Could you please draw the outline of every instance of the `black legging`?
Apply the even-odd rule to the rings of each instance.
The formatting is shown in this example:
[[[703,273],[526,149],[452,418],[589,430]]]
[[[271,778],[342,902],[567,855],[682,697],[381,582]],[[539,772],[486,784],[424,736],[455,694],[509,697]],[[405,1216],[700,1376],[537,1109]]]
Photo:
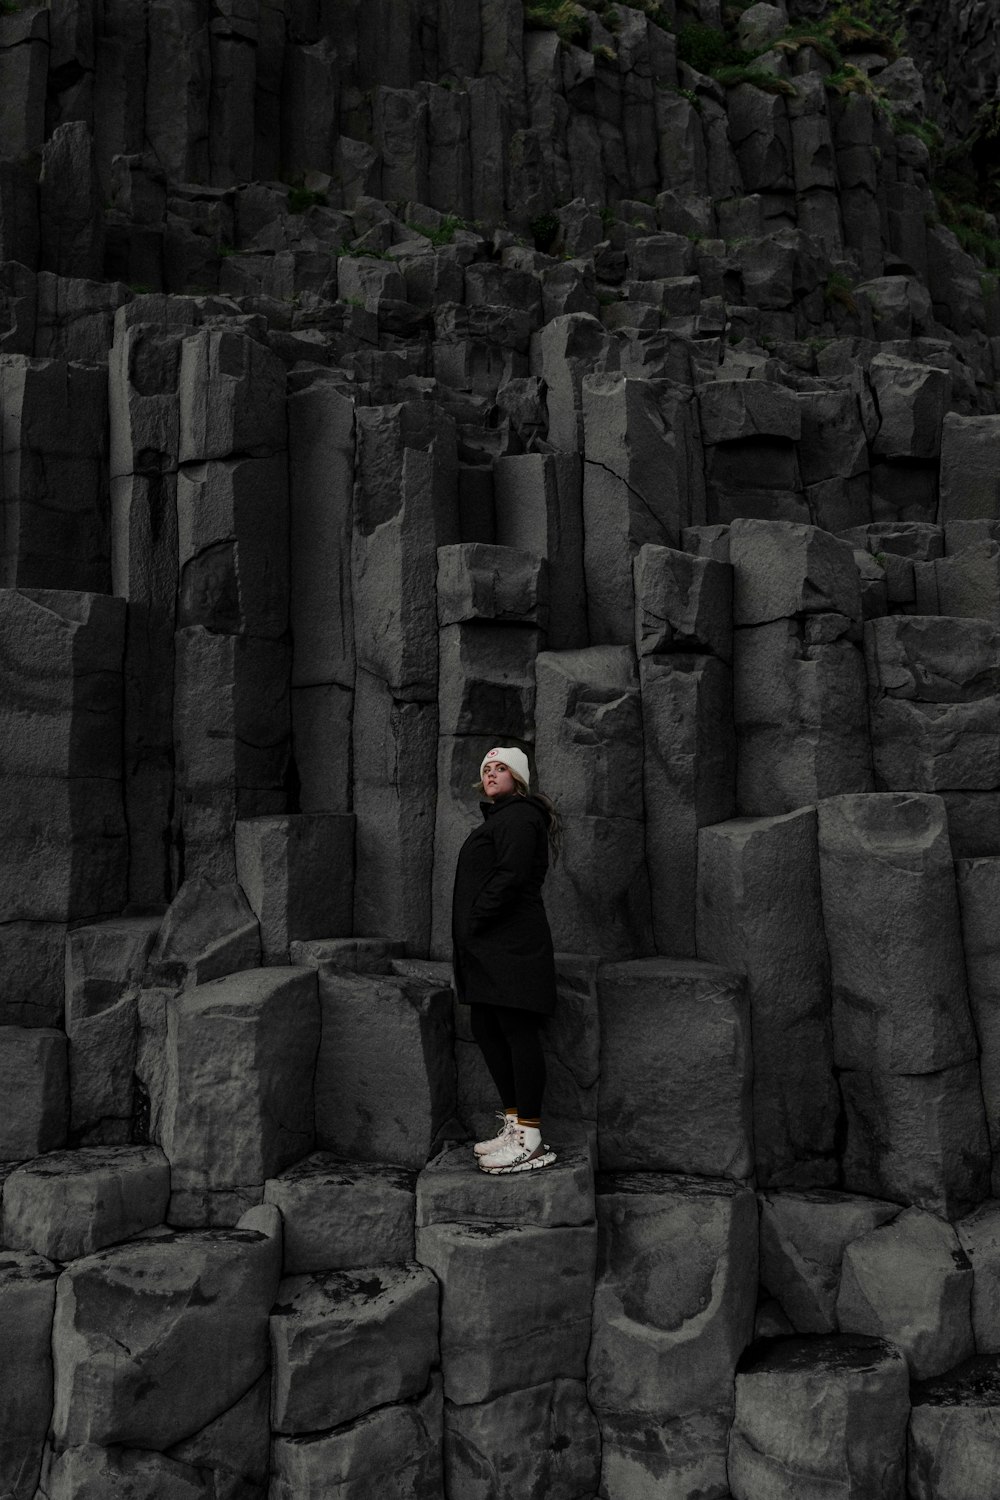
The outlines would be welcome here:
[[[532,1011],[473,1002],[470,1007],[472,1035],[481,1049],[504,1108],[516,1107],[520,1119],[539,1119],[546,1078],[545,1062],[538,1029],[544,1017]]]

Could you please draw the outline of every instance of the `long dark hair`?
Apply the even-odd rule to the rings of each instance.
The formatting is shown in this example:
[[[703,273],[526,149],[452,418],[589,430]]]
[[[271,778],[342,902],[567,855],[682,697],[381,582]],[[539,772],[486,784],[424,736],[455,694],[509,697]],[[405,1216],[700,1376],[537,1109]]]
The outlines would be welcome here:
[[[548,795],[540,791],[530,792],[516,774],[511,772],[519,794],[529,798],[541,807],[546,816],[548,837],[553,865],[558,861],[561,850],[561,824],[555,804]]]

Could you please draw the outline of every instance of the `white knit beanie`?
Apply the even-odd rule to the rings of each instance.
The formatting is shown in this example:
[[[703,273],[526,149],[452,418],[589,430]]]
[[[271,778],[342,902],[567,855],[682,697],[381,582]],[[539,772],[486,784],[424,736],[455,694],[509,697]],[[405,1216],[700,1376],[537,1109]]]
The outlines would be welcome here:
[[[523,782],[526,789],[530,786],[530,775],[528,759],[522,750],[515,747],[497,747],[489,750],[484,757],[480,767],[480,781],[488,762],[497,761],[503,762],[514,775]]]

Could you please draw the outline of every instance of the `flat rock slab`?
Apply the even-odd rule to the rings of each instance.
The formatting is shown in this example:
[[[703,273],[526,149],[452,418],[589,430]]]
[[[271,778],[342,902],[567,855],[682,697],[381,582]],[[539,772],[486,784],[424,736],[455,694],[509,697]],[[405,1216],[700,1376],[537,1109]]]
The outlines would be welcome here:
[[[416,1172],[386,1164],[346,1162],[326,1152],[315,1152],[264,1185],[264,1201],[280,1208],[284,1234],[284,1270],[287,1275],[329,1270],[341,1270],[364,1265],[398,1263],[413,1260]]]
[[[336,1430],[297,1437],[276,1436],[272,1446],[272,1473],[268,1500],[344,1500],[365,1494],[399,1496],[401,1500],[440,1500],[443,1490],[441,1448],[442,1442],[443,1408],[440,1377],[434,1378],[426,1394],[414,1402],[386,1406]]]
[[[909,1405],[908,1373],[904,1357],[887,1342],[841,1334],[817,1339],[782,1339],[771,1341],[759,1357],[751,1357],[736,1377],[736,1413],[729,1446],[729,1482],[735,1500],[827,1500],[834,1494],[877,1496],[882,1500],[903,1500],[905,1492],[906,1428]]]
[[[53,1338],[55,1377],[54,1440],[59,1448],[92,1443],[163,1449],[197,1431],[232,1406],[262,1374],[268,1363],[268,1318],[280,1277],[280,1219],[276,1209],[266,1206],[249,1211],[235,1229],[175,1233],[153,1230],[143,1237],[75,1261],[63,1273],[58,1283]]]
[[[598,1126],[599,1163],[606,1170],[653,1169],[734,1178],[747,1178],[753,1170],[751,1111],[752,1058],[749,1031],[749,1009],[742,977],[726,969],[693,961],[656,958],[607,965],[600,971],[601,1065]]]
[[[28,1253],[0,1250],[0,1345],[8,1354],[0,1362],[0,1410],[4,1414],[0,1432],[0,1493],[12,1500],[32,1500],[42,1461],[45,1438],[51,1420],[53,1381],[51,1339],[58,1267],[42,1257]]]
[[[837,1329],[836,1300],[844,1251],[851,1242],[895,1217],[900,1212],[899,1205],[825,1189],[801,1191],[768,1191],[760,1194],[760,1276],[762,1284],[777,1301],[797,1333],[832,1333]]]
[[[52,1153],[24,1164],[5,1181],[3,1197],[3,1242],[13,1248],[32,1251],[56,1261],[69,1261],[132,1236],[164,1221],[170,1192],[169,1169],[165,1155],[155,1147],[93,1147]]]
[[[341,1425],[375,1408],[418,1396],[426,1387],[432,1366],[438,1362],[438,1285],[433,1275],[420,1265],[372,1265],[352,1271],[336,1271],[285,1278],[280,1285],[271,1319],[272,1376],[271,1427],[284,1435],[314,1432]]]
[[[994,1355],[978,1355],[941,1377],[913,1387],[909,1434],[908,1493],[912,1500],[979,1500],[995,1491],[1000,1457],[1000,1360]]]
[[[973,1281],[972,1267],[951,1224],[919,1209],[908,1209],[893,1220],[854,1240],[845,1250],[837,1302],[837,1318],[841,1331],[881,1336],[891,1341],[905,1356],[915,1379],[925,1379],[951,1368],[975,1352],[970,1305]]]
[[[441,1282],[441,1358],[446,1398],[463,1404],[481,1402],[506,1392],[561,1377],[582,1379],[590,1337],[596,1243],[596,1226],[549,1228],[466,1222],[428,1225],[417,1230],[417,1257]]]
[[[589,1407],[585,1383],[575,1380],[558,1380],[509,1393],[477,1405],[444,1404],[444,1458],[447,1492],[471,1500],[521,1500],[529,1494],[544,1495],[545,1500],[574,1500],[597,1492],[601,1466],[601,1442],[597,1421]]]
[[[490,1224],[527,1225],[550,1228],[588,1224],[594,1221],[593,1175],[588,1151],[578,1148],[558,1152],[556,1162],[543,1170],[510,1176],[495,1176],[481,1171],[469,1146],[447,1149],[432,1160],[416,1179],[416,1220],[418,1227],[466,1221]]]

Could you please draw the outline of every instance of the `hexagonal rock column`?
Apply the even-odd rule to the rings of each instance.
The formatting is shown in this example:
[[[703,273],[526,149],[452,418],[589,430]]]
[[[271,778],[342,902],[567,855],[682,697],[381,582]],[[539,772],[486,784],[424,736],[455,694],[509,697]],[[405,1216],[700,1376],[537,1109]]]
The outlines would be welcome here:
[[[4,664],[0,677],[0,754],[6,778],[0,845],[0,921],[63,921],[119,911],[125,900],[125,828],[121,802],[122,665],[125,601],[92,594],[41,589],[0,591],[0,632],[4,641]]]
[[[350,814],[312,813],[256,818],[239,821],[236,826],[236,875],[260,924],[264,964],[288,963],[289,942],[299,939],[344,937],[351,935],[354,858],[354,816]]]
[[[418,1396],[426,1389],[432,1366],[438,1363],[438,1285],[431,1273],[419,1265],[367,1265],[354,1271],[333,1271],[285,1278],[279,1286],[277,1304],[270,1321],[272,1360],[271,1420],[273,1432],[290,1435],[326,1430],[355,1419],[374,1409]],[[331,1368],[339,1371],[336,1380],[330,1381]]]
[[[65,1033],[51,1028],[0,1027],[0,1161],[22,1161],[60,1147],[65,1143],[68,1124],[68,1086]]]
[[[272,1206],[251,1209],[234,1228],[181,1234],[159,1231],[73,1262],[59,1278],[53,1338],[55,1377],[54,1443],[57,1451],[89,1443],[116,1444],[161,1450],[192,1434],[235,1404],[258,1380],[268,1363],[268,1316],[278,1286],[281,1256],[280,1217]]]
[[[312,1084],[321,1031],[314,970],[305,968],[250,971],[220,979],[170,997],[166,1003],[165,1074],[163,1101],[157,1136],[172,1170],[169,1222],[182,1225],[232,1224],[246,1207],[261,1200],[265,1180],[312,1149],[315,1141]]]
[[[911,789],[925,792],[993,790],[1000,786],[1000,751],[996,745],[1000,726],[1000,627],[983,619],[964,619],[925,614],[918,616],[891,615],[865,625],[865,655],[869,686],[872,751],[876,787],[880,789]]]
[[[656,382],[630,378],[616,373],[585,375],[582,386],[584,453],[583,505],[584,521],[584,558],[590,638],[593,643],[630,643],[634,639],[632,554],[643,543],[677,546],[683,527],[704,520],[703,514],[691,514],[699,486],[692,468],[694,418],[691,396]]]
[[[642,723],[638,679],[632,647],[603,646],[577,651],[539,653],[537,660],[536,753],[539,789],[549,788],[559,798],[562,823],[562,852],[546,879],[544,896],[556,950],[619,957],[650,952],[652,943],[648,876],[644,859]]]
[[[876,1335],[888,1339],[905,1355],[914,1378],[925,1379],[949,1369],[974,1353],[970,1303],[973,1284],[972,1267],[952,1226],[920,1209],[907,1209],[892,1221],[851,1242],[845,1250],[836,1309],[841,1331]]]
[[[40,1256],[12,1251],[0,1256],[0,1339],[8,1355],[0,1364],[0,1490],[12,1500],[32,1500],[38,1478],[46,1432],[50,1422],[52,1406],[52,1370],[51,1337],[58,1268]]]
[[[281,1211],[284,1233],[284,1270],[288,1275],[412,1261],[414,1253],[415,1172],[384,1164],[343,1162],[327,1152],[315,1152],[265,1184],[264,1201],[275,1204]]]
[[[556,1228],[460,1220],[417,1228],[417,1259],[435,1273],[441,1285],[441,1363],[446,1397],[457,1404],[481,1403],[501,1394],[561,1378],[583,1378],[590,1335],[590,1315],[597,1231],[592,1224]]]
[[[995,917],[1000,898],[1000,858],[958,859],[955,865],[970,1005],[980,1050],[979,1070],[992,1156],[992,1191],[995,1197],[1000,1191],[1000,936]]]
[[[68,1036],[72,1135],[75,1141],[90,1145],[121,1145],[130,1140],[136,1051],[138,988],[160,926],[160,917],[135,917],[77,928],[68,933],[65,948],[65,1023]]]
[[[170,1191],[169,1170],[165,1155],[153,1147],[93,1147],[53,1153],[32,1160],[13,1172],[4,1184],[2,1206],[2,1242],[12,1248],[31,1251],[57,1261],[69,1261],[130,1237],[164,1221]]]
[[[977,1356],[937,1379],[913,1387],[909,1429],[908,1494],[911,1500],[979,1500],[995,1487],[999,1449],[997,1431],[1000,1415],[1000,1361],[994,1356]]]
[[[294,1500],[366,1489],[375,1494],[399,1494],[409,1500],[439,1500],[443,1492],[442,1463],[442,1401],[440,1377],[434,1376],[425,1395],[412,1402],[384,1406],[336,1430],[295,1437],[277,1436],[272,1443],[269,1500]]]
[[[943,421],[941,455],[941,518],[947,521],[959,519],[1000,519],[1000,495],[997,484],[997,474],[1000,467],[1000,420],[994,415],[963,416],[949,411]]]
[[[905,1500],[906,1428],[909,1406],[908,1372],[904,1357],[887,1342],[858,1336],[842,1335],[813,1339],[782,1339],[770,1342],[761,1354],[751,1355],[736,1377],[735,1418],[729,1445],[729,1483],[734,1500],[823,1500],[835,1493],[879,1496],[881,1500]]]
[[[976,1065],[976,1041],[967,1002],[958,903],[944,806],[939,798],[914,792],[830,798],[819,807],[819,848],[824,917],[832,967],[834,1046],[848,1119],[845,1177],[847,1187],[945,1212],[959,1211],[984,1196],[988,1172],[988,1144]]]
[[[734,574],[734,697],[739,759],[737,791],[738,810],[747,816],[784,813],[836,793],[869,790],[872,786],[863,657],[858,647],[861,615],[860,582],[851,546],[815,527],[786,522],[737,519],[730,526],[729,545]]]
[[[898,1215],[898,1205],[823,1189],[798,1192],[765,1192],[760,1194],[760,1277],[762,1286],[775,1298],[797,1333],[829,1333],[837,1330],[836,1300],[840,1284],[842,1259],[848,1245]]]
[[[753,1170],[751,1083],[753,1065],[749,1029],[749,1008],[742,978],[729,970],[695,961],[658,958],[604,966],[599,973],[601,1044],[598,1127],[599,1162],[605,1170],[664,1170],[738,1179],[749,1177]]]
[[[994,1200],[989,1200],[955,1225],[962,1249],[973,1269],[972,1311],[973,1329],[977,1353],[1000,1353],[1000,1205]]]
[[[757,1281],[756,1205],[751,1189],[707,1179],[641,1172],[600,1176],[597,1200],[599,1244],[592,1341],[588,1358],[588,1397],[600,1419],[602,1439],[602,1491],[643,1499],[664,1493],[722,1495],[726,1488],[726,1441],[732,1417],[733,1377],[737,1360],[752,1335]]]
[[[816,810],[809,808],[772,818],[736,819],[701,829],[697,845],[698,957],[746,974],[754,1047],[754,1141],[758,1175],[762,1186],[816,1186],[835,1182],[834,1131],[840,1107],[834,1077],[828,958],[821,911]]]
[[[316,1067],[315,1086],[317,1144],[345,1160],[383,1162],[420,1169],[426,1162],[439,1132],[455,1112],[455,1079],[451,1045],[453,992],[411,979],[340,972],[330,964],[318,970],[322,1036]]]
[[[0,1025],[57,1027],[62,1024],[64,1013],[64,957],[66,924],[31,921],[0,922]]]
[[[544,1495],[547,1500],[573,1500],[593,1493],[600,1470],[600,1435],[597,1422],[587,1403],[585,1384],[580,1380],[556,1379],[550,1382],[507,1393],[476,1405],[444,1404],[444,1464],[447,1492],[474,1500],[515,1500],[531,1493]]]
[[[582,482],[579,457],[576,453],[556,454],[526,453],[499,457],[493,467],[496,502],[496,534],[499,545],[525,550],[546,559],[549,585],[548,649],[557,650],[579,648],[587,643],[586,599],[583,578]]]

